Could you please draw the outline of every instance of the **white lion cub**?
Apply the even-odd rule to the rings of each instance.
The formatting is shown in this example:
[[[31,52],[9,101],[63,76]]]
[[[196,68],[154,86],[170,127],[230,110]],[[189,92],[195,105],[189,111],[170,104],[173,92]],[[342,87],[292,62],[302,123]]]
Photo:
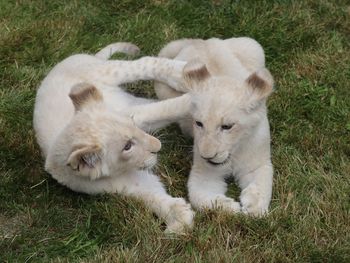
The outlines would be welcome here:
[[[189,111],[190,99],[187,95],[172,100],[157,102],[142,98],[135,97],[121,89],[118,85],[140,79],[155,79],[168,82],[172,86],[181,81],[183,67],[187,62],[173,61],[168,59],[147,57],[132,61],[106,61],[115,52],[134,54],[138,52],[138,47],[128,43],[117,43],[107,46],[94,56],[82,54],[69,57],[54,67],[43,81],[37,93],[34,114],[34,126],[38,142],[45,158],[45,169],[60,183],[75,191],[91,194],[104,193],[118,193],[143,200],[148,207],[167,222],[167,232],[181,232],[192,225],[194,213],[183,198],[174,198],[167,194],[159,179],[149,170],[156,162],[156,153],[162,148],[159,140],[149,135],[142,130],[152,131],[174,120],[179,120]]]
[[[187,91],[184,87],[170,86],[160,82],[155,83],[156,93],[160,99],[164,99],[178,96],[189,90],[192,97],[192,122],[181,121],[180,125],[184,132],[194,134],[194,163],[188,181],[188,188],[190,201],[193,206],[199,208],[220,208],[234,212],[242,211],[254,215],[261,215],[267,212],[271,198],[272,190],[273,172],[270,153],[270,134],[267,116],[266,100],[273,90],[273,78],[265,66],[265,59],[263,49],[255,40],[248,38],[234,38],[223,40],[213,38],[208,40],[200,40],[186,39],[172,42],[162,49],[158,56],[190,61],[185,67],[184,74],[187,81]],[[240,197],[240,203],[225,195],[227,188],[224,178],[233,175],[242,190]]]

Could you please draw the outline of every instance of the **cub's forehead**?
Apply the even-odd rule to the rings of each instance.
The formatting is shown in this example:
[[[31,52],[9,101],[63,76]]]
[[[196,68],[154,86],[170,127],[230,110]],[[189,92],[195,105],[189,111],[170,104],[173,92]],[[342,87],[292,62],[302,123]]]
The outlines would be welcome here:
[[[242,115],[242,110],[240,101],[237,96],[232,93],[224,94],[206,94],[202,93],[197,96],[194,96],[192,102],[192,110],[191,108],[192,117],[201,121],[206,122],[212,122],[216,124],[219,123],[229,121],[234,121]]]
[[[201,112],[206,113],[206,112],[210,113],[214,113],[216,112],[220,114],[227,111],[233,110],[240,105],[238,96],[235,95],[234,92],[224,93],[226,94],[220,94],[220,92],[207,91],[199,93],[192,95],[192,111]]]
[[[221,77],[212,78],[206,82],[200,87],[196,87],[191,93],[193,108],[199,111],[204,112],[218,112],[218,114],[222,114],[226,112],[231,110],[235,111],[235,109],[240,107],[245,99],[246,89],[244,82],[241,78]]]
[[[102,121],[106,122],[110,122],[116,124],[129,125],[127,126],[133,125],[133,121],[131,117],[122,112],[117,111],[109,108],[103,108],[102,110],[98,111],[98,112],[95,117],[95,119],[99,119]]]
[[[134,123],[131,117],[130,117],[118,112],[113,112],[112,114],[115,122],[116,122],[122,125],[129,126],[134,126]]]
[[[82,127],[89,127],[90,129],[101,130],[101,132],[111,132],[111,131],[120,133],[124,133],[124,131],[128,132],[134,128],[134,123],[131,117],[127,116],[121,112],[114,111],[110,110],[104,110],[100,110],[85,112],[78,114],[77,119],[80,121],[75,121]]]
[[[135,136],[138,136],[144,133],[139,127],[138,128],[132,118],[122,113],[115,112],[113,118],[114,126],[123,137],[131,138]]]

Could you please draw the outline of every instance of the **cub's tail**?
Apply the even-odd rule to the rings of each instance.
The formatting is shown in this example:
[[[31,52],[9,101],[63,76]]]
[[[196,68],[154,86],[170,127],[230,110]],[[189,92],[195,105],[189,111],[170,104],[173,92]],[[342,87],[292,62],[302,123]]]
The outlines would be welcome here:
[[[133,56],[138,54],[140,50],[137,46],[131,43],[125,42],[118,42],[109,45],[105,47],[95,54],[96,57],[101,59],[103,60],[107,60],[115,53],[124,53],[128,55],[133,55]]]

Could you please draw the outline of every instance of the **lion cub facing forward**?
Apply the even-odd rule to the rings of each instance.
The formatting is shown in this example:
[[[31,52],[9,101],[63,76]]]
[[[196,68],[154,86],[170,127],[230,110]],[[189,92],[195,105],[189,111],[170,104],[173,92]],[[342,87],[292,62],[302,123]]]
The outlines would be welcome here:
[[[216,39],[202,40],[186,39],[172,42],[162,49],[158,56],[190,61],[185,67],[184,72],[187,83],[183,88],[169,86],[160,82],[155,83],[156,93],[160,99],[164,99],[179,96],[188,90],[192,98],[191,122],[181,121],[180,125],[183,131],[194,135],[194,163],[189,177],[188,184],[189,197],[192,205],[198,208],[220,208],[234,212],[242,211],[254,215],[261,215],[268,211],[272,190],[273,171],[270,154],[270,134],[266,106],[266,100],[273,90],[273,78],[265,66],[264,52],[260,45],[254,40],[249,38],[233,38],[225,40]],[[225,195],[227,188],[225,178],[233,175],[242,190],[240,197],[240,203]]]
[[[140,199],[154,212],[166,221],[168,232],[182,232],[184,228],[192,226],[193,212],[183,198],[174,198],[167,194],[162,184],[150,169],[156,162],[156,154],[160,149],[161,145],[159,140],[142,130],[151,131],[165,125],[172,120],[177,120],[185,115],[189,109],[190,99],[185,96],[170,100],[158,102],[132,96],[120,88],[120,84],[141,79],[153,79],[177,82],[182,75],[183,66],[187,63],[160,58],[146,57],[132,61],[106,60],[113,52],[122,52],[132,54],[139,50],[136,46],[126,43],[117,43],[107,46],[94,56],[82,54],[71,56],[55,66],[43,81],[37,93],[34,112],[34,126],[38,142],[45,158],[45,169],[60,183],[75,191],[91,194],[104,193],[118,193]]]

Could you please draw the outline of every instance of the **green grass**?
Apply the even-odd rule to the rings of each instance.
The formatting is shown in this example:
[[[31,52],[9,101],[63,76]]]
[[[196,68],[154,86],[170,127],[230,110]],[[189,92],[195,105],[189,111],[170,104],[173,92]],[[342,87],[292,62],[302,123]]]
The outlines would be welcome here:
[[[347,1],[316,0],[300,1],[192,1],[132,0],[110,1],[99,0],[51,1],[12,1],[0,0],[0,226],[0,262],[19,262],[203,262],[350,262],[350,48],[350,7]],[[265,47],[268,67],[276,79],[276,91],[269,101],[269,115],[272,133],[273,161],[275,171],[273,197],[270,215],[259,219],[216,212],[197,212],[193,232],[185,236],[167,236],[162,232],[165,226],[137,201],[116,195],[90,196],[74,193],[55,182],[43,169],[43,161],[34,137],[32,125],[32,114],[36,89],[50,68],[64,58],[78,52],[96,52],[99,48],[116,41],[130,41],[140,46],[143,55],[154,55],[170,40],[187,37],[207,38],[212,37],[228,38],[234,36],[251,36]],[[160,132],[163,143],[158,172],[171,194],[186,196],[186,180],[190,168],[191,140],[183,137],[174,125]],[[141,83],[130,88],[132,92],[154,97],[152,85]],[[228,192],[235,197],[240,193],[233,185]]]

